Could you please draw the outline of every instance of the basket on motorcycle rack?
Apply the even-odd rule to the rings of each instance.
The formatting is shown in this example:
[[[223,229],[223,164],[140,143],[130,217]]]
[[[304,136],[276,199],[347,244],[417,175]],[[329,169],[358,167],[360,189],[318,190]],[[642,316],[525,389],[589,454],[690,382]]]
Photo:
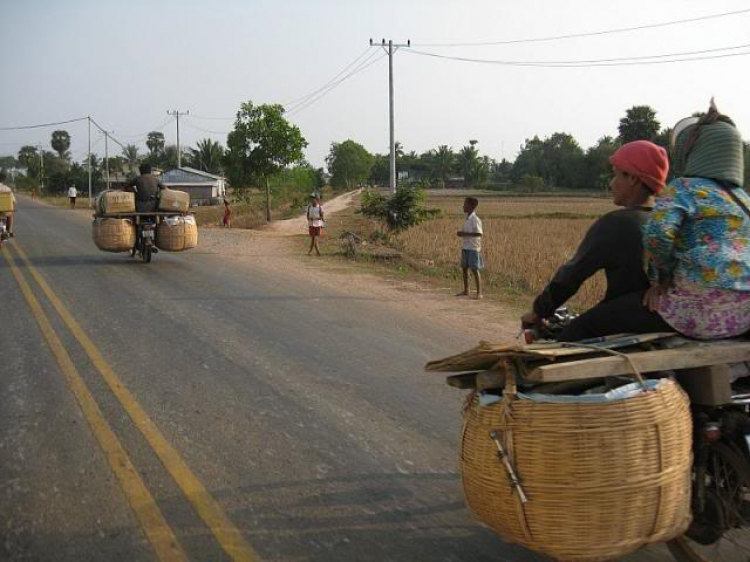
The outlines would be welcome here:
[[[590,562],[617,558],[649,543],[668,540],[683,534],[690,522],[690,495],[692,452],[692,424],[688,398],[676,383],[668,378],[635,383],[606,394],[579,396],[524,395],[516,389],[514,365],[506,362],[506,389],[498,401],[484,406],[474,393],[465,408],[460,462],[466,501],[473,513],[504,538],[560,560]]]
[[[158,227],[156,234],[156,245],[159,249],[167,251],[184,251],[196,247],[198,240],[198,230],[195,218],[191,215],[183,216],[165,217]]]
[[[93,241],[100,250],[111,252],[125,252],[130,250],[134,246],[136,237],[135,227],[130,219],[111,218],[104,218],[98,217],[93,220],[92,229]]]

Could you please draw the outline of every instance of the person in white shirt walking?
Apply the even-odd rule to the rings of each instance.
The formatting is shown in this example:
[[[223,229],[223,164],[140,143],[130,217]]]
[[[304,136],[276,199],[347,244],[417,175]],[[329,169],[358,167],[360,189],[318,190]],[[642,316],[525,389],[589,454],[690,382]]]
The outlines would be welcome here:
[[[75,208],[76,204],[77,192],[77,190],[75,186],[71,186],[68,190],[68,196],[70,200],[70,206],[71,208]]]
[[[476,299],[482,299],[483,295],[480,271],[484,266],[481,250],[481,242],[483,234],[482,222],[475,213],[479,202],[476,198],[468,197],[464,200],[463,211],[468,215],[462,229],[456,235],[462,239],[461,265],[463,276],[463,291],[455,296],[466,296],[470,295],[469,286],[469,271],[471,271],[476,283]]]
[[[320,204],[319,198],[315,195],[307,209],[308,230],[311,240],[310,248],[307,255],[311,255],[313,249],[315,250],[317,255],[321,255],[318,245],[318,240],[321,235],[324,224],[324,213],[323,208]]]

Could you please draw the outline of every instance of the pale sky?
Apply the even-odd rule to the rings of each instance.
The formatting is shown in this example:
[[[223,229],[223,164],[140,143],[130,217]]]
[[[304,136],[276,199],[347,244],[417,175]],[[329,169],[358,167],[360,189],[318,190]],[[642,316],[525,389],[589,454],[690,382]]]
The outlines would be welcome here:
[[[313,104],[293,114],[288,103],[317,90],[366,51],[370,38],[410,42],[420,51],[467,58],[512,61],[572,61],[672,54],[750,44],[750,12],[692,23],[584,38],[475,47],[436,47],[424,43],[494,42],[592,32],[653,24],[749,9],[748,0],[631,0],[627,2],[584,0],[474,0],[452,1],[380,0],[376,2],[333,0],[211,0],[114,1],[110,0],[0,0],[0,127],[35,124],[91,116],[124,143],[137,143],[145,153],[145,134],[166,124],[168,110],[191,111],[180,123],[182,146],[191,146],[206,136],[224,143],[233,120],[204,117],[233,117],[243,101],[284,104],[308,141],[307,160],[321,167],[331,144],[351,138],[373,152],[388,152],[388,58],[383,58],[353,76]],[[422,152],[445,143],[457,150],[471,139],[478,139],[480,152],[491,157],[513,159],[526,138],[567,131],[586,149],[604,134],[616,135],[618,122],[629,106],[646,104],[654,107],[663,126],[670,126],[683,117],[706,108],[714,95],[720,110],[734,118],[745,139],[750,139],[750,55],[680,63],[586,68],[524,67],[445,60],[417,55],[403,48],[394,55],[396,136],[406,151]],[[74,160],[86,158],[86,122],[29,131],[0,131],[0,154],[15,154],[21,145],[44,142],[49,150],[49,136],[56,127],[70,131]],[[177,141],[174,122],[163,128],[168,144]],[[103,155],[104,145],[100,134],[91,134],[95,152]],[[749,47],[707,54],[750,53]],[[120,153],[117,145],[110,145],[110,153]]]

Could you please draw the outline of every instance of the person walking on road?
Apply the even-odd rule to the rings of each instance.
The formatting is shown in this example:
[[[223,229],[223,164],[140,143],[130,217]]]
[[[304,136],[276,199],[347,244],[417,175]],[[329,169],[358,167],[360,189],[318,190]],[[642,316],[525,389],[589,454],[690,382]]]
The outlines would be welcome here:
[[[74,185],[68,188],[68,195],[70,202],[70,207],[74,209],[76,205],[77,191],[76,187]]]
[[[308,230],[311,241],[308,255],[311,255],[313,248],[316,252],[317,256],[321,255],[318,244],[318,240],[321,235],[324,224],[324,213],[323,208],[317,196],[313,196],[311,204],[308,206],[307,210]]]
[[[484,266],[481,250],[481,241],[483,234],[482,222],[477,215],[478,200],[472,197],[468,197],[464,200],[463,209],[467,217],[462,229],[456,233],[463,240],[462,245],[461,263],[463,282],[463,291],[455,296],[469,296],[469,271],[471,271],[476,283],[476,299],[482,299],[483,295],[480,271]]]

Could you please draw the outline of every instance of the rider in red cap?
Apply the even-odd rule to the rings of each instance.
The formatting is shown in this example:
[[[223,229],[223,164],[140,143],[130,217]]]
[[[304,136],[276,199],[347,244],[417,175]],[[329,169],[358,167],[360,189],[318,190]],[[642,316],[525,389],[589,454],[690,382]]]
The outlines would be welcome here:
[[[560,267],[550,282],[534,301],[532,310],[522,316],[523,325],[535,325],[549,317],[578,291],[583,282],[600,270],[604,270],[607,280],[607,288],[603,301],[577,318],[558,335],[559,341],[573,341],[614,333],[654,331],[671,331],[661,318],[640,305],[643,295],[650,285],[644,267],[644,255],[641,229],[655,203],[654,197],[665,185],[670,163],[664,149],[648,141],[635,141],[624,145],[610,157],[614,175],[610,184],[615,205],[625,208],[605,214],[592,225],[571,260]]]

